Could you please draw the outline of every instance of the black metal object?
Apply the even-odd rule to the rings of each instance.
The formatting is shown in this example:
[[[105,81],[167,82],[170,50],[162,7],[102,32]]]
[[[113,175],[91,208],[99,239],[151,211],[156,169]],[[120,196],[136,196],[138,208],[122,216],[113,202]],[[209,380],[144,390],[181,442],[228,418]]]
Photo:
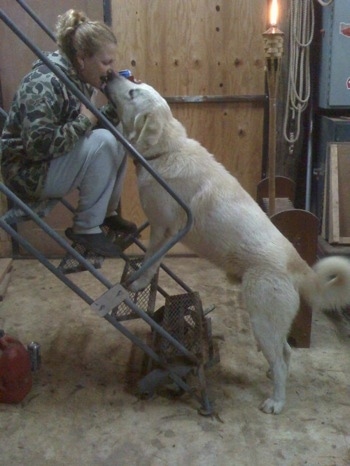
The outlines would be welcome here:
[[[103,0],[103,8],[104,22],[109,26],[113,25],[112,24],[112,11],[111,0]]]
[[[212,339],[210,318],[206,317],[203,311],[202,304],[198,293],[194,292],[177,295],[169,296],[165,299],[165,305],[158,309],[153,317],[168,334],[172,336],[197,358],[197,362],[183,359],[183,352],[180,352],[176,346],[169,344],[169,340],[165,340],[159,332],[153,332],[152,348],[160,355],[160,359],[179,376],[184,379],[191,375],[196,375],[199,383],[199,390],[202,395],[203,402],[200,413],[204,415],[212,414],[211,407],[207,395],[207,389],[204,370],[219,361],[218,349],[214,347]],[[162,386],[166,386],[173,391],[174,387],[169,387],[169,377],[167,372],[150,361],[148,374],[139,382],[139,391],[142,396],[152,396],[154,392]]]

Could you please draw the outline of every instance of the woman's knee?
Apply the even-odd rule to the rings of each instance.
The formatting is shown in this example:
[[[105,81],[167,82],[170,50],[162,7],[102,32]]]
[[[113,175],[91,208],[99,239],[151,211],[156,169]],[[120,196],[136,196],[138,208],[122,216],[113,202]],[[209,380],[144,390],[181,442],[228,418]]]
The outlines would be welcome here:
[[[125,157],[126,153],[124,146],[119,142],[111,132],[105,129],[98,129],[93,131],[97,135],[93,135],[99,140],[99,151],[97,152],[104,154],[108,159],[108,157],[116,161],[119,165]]]
[[[98,144],[107,148],[111,150],[112,151],[118,151],[120,144],[115,137],[109,130],[101,128],[102,129],[97,129],[93,131],[91,136],[96,140],[97,144]]]

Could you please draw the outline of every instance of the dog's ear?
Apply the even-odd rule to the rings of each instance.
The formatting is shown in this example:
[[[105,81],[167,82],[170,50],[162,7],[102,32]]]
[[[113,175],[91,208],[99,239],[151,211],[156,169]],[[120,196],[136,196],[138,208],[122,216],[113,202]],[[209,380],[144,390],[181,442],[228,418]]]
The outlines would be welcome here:
[[[160,137],[163,130],[164,122],[157,114],[150,112],[137,115],[134,121],[134,134],[135,144],[139,147],[145,149],[154,146],[158,141]]]

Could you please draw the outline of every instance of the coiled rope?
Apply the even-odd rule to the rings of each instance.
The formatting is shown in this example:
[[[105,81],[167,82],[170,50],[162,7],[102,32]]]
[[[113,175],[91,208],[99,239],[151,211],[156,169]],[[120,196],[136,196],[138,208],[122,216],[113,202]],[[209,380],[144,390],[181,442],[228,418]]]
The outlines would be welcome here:
[[[318,4],[319,3],[323,6],[327,6],[331,4],[331,2],[332,4],[334,0],[325,0],[327,1],[322,0],[318,0]]]
[[[283,127],[283,134],[284,138],[290,145],[290,153],[293,152],[294,145],[299,138],[301,126],[301,115],[308,105],[311,91],[310,62],[310,46],[314,37],[315,17],[313,0],[291,0],[290,21],[290,50],[287,94]],[[323,6],[329,6],[334,0],[316,0]]]
[[[288,80],[286,105],[285,110],[283,132],[284,137],[287,142],[292,145],[298,140],[300,135],[301,119],[302,112],[306,109],[310,96],[310,45],[312,41],[314,33],[314,13],[313,0],[304,0],[301,2],[298,0],[291,0],[290,37],[290,50]]]

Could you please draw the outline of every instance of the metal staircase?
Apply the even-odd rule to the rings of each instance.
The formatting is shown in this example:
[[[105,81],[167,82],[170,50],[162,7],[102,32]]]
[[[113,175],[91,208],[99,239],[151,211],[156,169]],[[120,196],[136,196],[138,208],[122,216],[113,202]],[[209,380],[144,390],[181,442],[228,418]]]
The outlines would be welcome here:
[[[148,358],[146,375],[139,381],[139,392],[141,396],[149,396],[161,387],[167,387],[174,383],[180,392],[186,392],[196,399],[200,405],[199,412],[204,415],[213,415],[213,409],[208,393],[205,376],[205,370],[219,360],[218,351],[214,346],[211,330],[211,320],[203,309],[199,295],[188,287],[185,283],[163,264],[159,268],[174,281],[180,292],[175,295],[169,295],[159,284],[160,273],[156,274],[147,288],[137,293],[128,291],[122,284],[137,279],[146,269],[157,261],[188,232],[192,225],[192,215],[189,209],[152,168],[148,163],[72,83],[47,58],[17,27],[0,8],[0,18],[75,94],[98,118],[103,125],[125,146],[131,156],[144,166],[181,206],[187,215],[187,222],[184,228],[156,253],[145,262],[140,258],[129,258],[124,252],[120,256],[126,263],[121,279],[114,285],[99,271],[103,263],[103,257],[94,254],[79,245],[71,245],[42,220],[57,202],[61,202],[70,210],[75,211],[65,200],[52,200],[42,203],[26,204],[1,182],[0,191],[10,201],[11,209],[0,218],[0,225],[11,237],[15,241],[36,258],[66,285],[83,299],[100,316],[110,323],[133,343],[143,350]],[[31,219],[65,250],[66,254],[58,266],[53,263],[27,241],[16,229],[17,223]],[[84,270],[91,274],[92,278],[103,284],[106,290],[99,298],[94,299],[69,278],[70,273]],[[150,326],[151,337],[149,342],[144,341],[128,328],[127,323],[134,319],[141,319]],[[134,238],[114,238],[118,241],[123,240],[125,246],[134,243],[144,252],[145,248],[138,238],[139,233],[149,225],[146,223],[140,227]],[[31,16],[45,30],[39,18],[31,11]],[[191,375],[196,382],[190,385],[187,380]]]
[[[58,201],[48,201],[47,205],[39,202],[28,206],[1,182],[0,192],[8,198],[14,207],[0,217],[0,226],[27,251],[35,257],[65,284],[89,304],[92,310],[105,319],[145,352],[148,358],[146,375],[139,382],[139,396],[150,396],[159,388],[169,386],[169,382],[174,382],[181,393],[186,392],[197,399],[200,404],[199,413],[210,416],[213,411],[208,395],[204,371],[220,359],[212,338],[211,327],[211,320],[203,309],[199,294],[190,289],[182,280],[162,264],[159,269],[171,278],[178,289],[180,294],[171,295],[159,285],[159,271],[153,278],[151,282],[144,290],[137,292],[129,292],[122,284],[141,269],[142,257],[131,258],[123,254],[125,262],[124,270],[119,282],[113,285],[95,266],[96,258],[104,259],[77,245],[70,246],[67,241],[55,232],[42,218],[56,205]],[[66,254],[60,263],[56,265],[30,244],[16,229],[16,224],[27,220],[33,220],[47,234],[66,250]],[[66,274],[85,270],[105,286],[106,290],[99,298],[94,299],[70,279]],[[150,326],[151,335],[150,342],[144,342],[122,323],[140,318]],[[185,380],[192,375],[197,382],[197,386],[189,385]],[[137,234],[133,241],[143,250],[145,249],[138,239]],[[67,269],[67,263],[73,264]],[[98,268],[103,264],[99,261]]]

